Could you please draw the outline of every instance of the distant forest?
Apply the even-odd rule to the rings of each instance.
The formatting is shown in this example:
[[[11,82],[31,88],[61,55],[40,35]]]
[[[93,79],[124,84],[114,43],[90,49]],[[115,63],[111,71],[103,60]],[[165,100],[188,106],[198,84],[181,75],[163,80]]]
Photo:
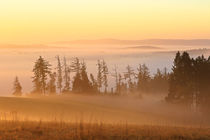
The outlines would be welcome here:
[[[168,72],[165,67],[163,70],[157,69],[156,73],[152,76],[149,71],[148,67],[144,64],[139,64],[138,68],[135,70],[128,64],[126,68],[126,71],[122,73],[118,72],[116,67],[110,72],[105,61],[106,60],[97,60],[97,74],[88,74],[85,61],[75,57],[69,66],[65,57],[61,60],[60,56],[56,56],[57,62],[57,66],[53,67],[50,63],[41,56],[36,61],[33,68],[33,78],[32,76],[33,89],[30,94],[33,95],[41,95],[45,96],[52,95],[59,95],[72,93],[79,94],[100,95],[123,96],[135,95],[140,98],[142,94],[166,94],[165,100],[170,103],[187,105],[190,108],[195,108],[201,111],[209,112],[210,100],[210,57],[206,59],[203,55],[196,58],[191,58],[187,52],[182,52],[184,53],[177,52],[173,64],[171,72]],[[14,90],[13,95],[18,96],[22,96],[22,87],[17,76],[14,82]],[[115,79],[115,84],[112,88],[109,84],[108,77],[111,76]]]

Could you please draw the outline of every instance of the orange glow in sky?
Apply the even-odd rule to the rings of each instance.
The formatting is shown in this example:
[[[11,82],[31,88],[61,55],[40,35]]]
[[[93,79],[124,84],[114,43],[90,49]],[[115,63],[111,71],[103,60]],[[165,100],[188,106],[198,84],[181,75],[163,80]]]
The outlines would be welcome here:
[[[160,38],[179,38],[183,39],[206,38],[210,38],[210,0],[2,0],[0,3],[0,43],[41,43],[85,39],[113,38],[122,39],[137,39]]]

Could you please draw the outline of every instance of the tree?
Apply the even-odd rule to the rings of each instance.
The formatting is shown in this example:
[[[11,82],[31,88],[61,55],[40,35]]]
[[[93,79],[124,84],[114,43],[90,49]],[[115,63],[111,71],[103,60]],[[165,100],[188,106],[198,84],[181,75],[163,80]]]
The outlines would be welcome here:
[[[193,89],[194,91],[193,81],[194,71],[193,62],[188,53],[187,52],[183,52],[181,55],[178,51],[174,60],[174,64],[172,69],[172,73],[170,74],[169,85],[169,93],[166,99],[170,102],[179,102],[185,104],[189,106],[192,104],[193,100]]]
[[[141,63],[137,69],[138,70],[137,79],[137,89],[140,91],[144,92],[148,92],[149,90],[149,83],[151,78],[150,77],[149,70],[148,68],[145,64],[141,65]]]
[[[129,64],[126,68],[126,70],[127,70],[124,74],[125,79],[128,79],[128,86],[130,93],[133,93],[134,91],[134,86],[133,79],[135,75],[134,71],[130,65]]]
[[[80,73],[81,65],[79,58],[75,57],[77,58],[73,58],[75,59],[73,60],[70,66],[70,70],[73,72]]]
[[[74,79],[72,85],[72,91],[77,92],[82,92],[81,83],[81,77],[80,73],[76,73],[76,76],[75,74]]]
[[[198,56],[196,59],[192,59],[194,68],[194,77],[193,75],[194,83],[194,87],[193,102],[197,109],[200,108],[201,111],[207,113],[205,112],[210,113],[209,109],[210,103],[209,104],[210,98],[210,89],[209,85],[210,81],[210,72],[209,74],[210,68],[210,56],[207,60],[202,54],[202,56]]]
[[[92,88],[91,88],[94,93],[97,93],[98,92],[98,88],[97,81],[94,77],[93,74],[90,74],[90,78],[91,82],[90,81],[91,85]]]
[[[114,70],[114,73],[110,75],[113,76],[115,79],[115,92],[116,94],[120,94],[119,87],[119,82],[118,84],[119,80],[118,76],[120,76],[118,74],[117,67],[116,64],[113,70]]]
[[[22,87],[17,76],[16,75],[15,80],[13,84],[13,91],[14,89],[13,95],[16,96],[21,96],[22,94]]]
[[[80,64],[81,68],[79,72],[78,70],[74,78],[73,85],[73,91],[76,92],[88,93],[92,91],[92,89],[90,81],[89,81],[86,69],[86,65],[84,61],[81,63]]]
[[[56,73],[54,72],[55,73],[50,73],[50,80],[49,80],[47,88],[50,95],[55,95],[56,93],[56,82],[55,84],[56,80]]]
[[[64,76],[63,77],[64,81],[64,85],[63,92],[67,92],[66,93],[70,92],[70,74],[71,70],[70,69],[67,65],[65,56],[63,61],[64,71]]]
[[[60,94],[62,91],[62,80],[63,82],[62,73],[62,68],[60,60],[60,57],[58,56],[56,57],[57,61],[57,89],[58,87]]]
[[[105,93],[107,93],[108,81],[107,77],[108,73],[108,68],[105,61],[103,59],[102,64],[102,80],[104,85],[105,91]]]
[[[149,91],[153,93],[167,93],[168,91],[168,79],[169,79],[167,70],[165,67],[162,72],[160,69],[157,69],[157,71],[154,76],[154,77],[150,79],[150,83],[149,87],[150,89]]]
[[[80,74],[81,69],[81,65],[80,60],[76,57],[72,62],[70,68],[71,66],[71,71],[76,72],[76,73],[73,80],[72,91],[77,92],[82,92],[81,81],[82,81],[81,78],[81,72]]]
[[[86,69],[86,65],[84,61],[81,63],[81,82],[80,87],[81,85],[82,92],[87,92],[87,93],[91,91],[91,85],[89,80],[88,77]]]
[[[103,79],[102,74],[102,65],[100,60],[99,59],[97,64],[98,70],[97,77],[97,81],[98,85],[97,83],[98,87],[98,88],[99,93],[102,86]]]
[[[38,60],[35,63],[33,70],[34,76],[32,78],[33,80],[32,81],[34,84],[34,89],[33,93],[45,94],[46,92],[46,86],[47,76],[51,73],[50,69],[51,71],[50,66],[51,66],[48,61],[45,60],[40,56]]]

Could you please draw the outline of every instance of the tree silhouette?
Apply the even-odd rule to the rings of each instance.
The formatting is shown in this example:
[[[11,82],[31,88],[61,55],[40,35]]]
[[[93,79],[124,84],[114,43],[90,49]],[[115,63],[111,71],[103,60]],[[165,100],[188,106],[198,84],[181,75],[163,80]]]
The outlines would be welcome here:
[[[82,92],[87,92],[87,93],[91,91],[92,91],[90,81],[89,81],[86,69],[86,65],[84,61],[81,63],[81,81],[80,85],[82,90]]]
[[[56,73],[54,72],[55,73],[50,73],[50,79],[48,83],[47,89],[50,95],[55,95],[56,93]]]
[[[97,83],[98,87],[98,91],[100,92],[101,90],[103,79],[102,72],[103,68],[100,60],[99,59],[97,64],[98,70],[97,77],[97,81],[98,85]]]
[[[62,80],[63,82],[62,73],[62,68],[60,60],[60,57],[58,56],[56,57],[57,61],[57,89],[58,87],[60,94],[62,91]]]
[[[76,76],[75,74],[72,87],[72,91],[75,92],[82,92],[81,83],[81,77],[80,73],[76,73]]]
[[[126,68],[126,70],[127,70],[124,74],[125,79],[128,79],[128,84],[129,92],[131,93],[135,92],[134,91],[135,86],[134,88],[133,78],[135,77],[135,75],[134,71],[130,65],[129,64]]]
[[[33,70],[34,76],[32,78],[33,80],[32,81],[34,84],[34,88],[33,93],[45,94],[46,92],[46,86],[47,76],[51,73],[50,70],[51,70],[50,67],[51,66],[48,61],[45,60],[40,56],[38,60],[35,63]]]
[[[108,75],[108,68],[106,63],[103,59],[102,64],[102,79],[105,90],[104,92],[107,93],[108,81],[108,77],[107,79]]]
[[[93,93],[97,93],[98,92],[98,88],[97,81],[94,77],[93,74],[90,74],[90,78],[91,82],[89,83],[91,83],[92,91]]]
[[[137,77],[137,89],[140,91],[144,92],[148,92],[149,88],[149,84],[150,80],[149,70],[147,66],[145,64],[141,65],[141,63],[137,69],[138,70]]]
[[[13,85],[13,91],[14,89],[13,95],[16,96],[21,96],[22,94],[22,87],[17,76],[16,75]]]
[[[68,65],[67,64],[65,56],[63,61],[64,71],[64,76],[63,77],[64,81],[64,85],[63,92],[66,93],[70,92],[70,73],[71,71]]]
[[[187,52],[183,52],[181,56],[179,52],[176,55],[174,62],[174,65],[172,69],[172,73],[170,77],[170,81],[169,92],[167,99],[172,101],[179,102],[180,102],[189,106],[192,104],[193,100],[193,78],[193,65],[192,60]]]

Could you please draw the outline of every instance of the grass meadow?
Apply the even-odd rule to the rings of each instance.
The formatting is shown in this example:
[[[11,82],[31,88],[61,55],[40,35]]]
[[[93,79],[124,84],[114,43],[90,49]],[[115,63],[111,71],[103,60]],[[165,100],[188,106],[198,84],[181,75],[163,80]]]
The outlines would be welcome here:
[[[72,96],[44,97],[39,97],[35,98],[27,97],[20,98],[12,97],[0,97],[0,140],[19,140],[23,139],[34,140],[210,140],[210,129],[208,119],[201,119],[199,115],[193,117],[193,114],[179,108],[168,108],[164,103],[154,101],[150,102],[152,100],[151,96],[148,102],[145,97],[144,99],[135,99],[93,96],[94,97],[86,96],[80,96],[70,95]]]

